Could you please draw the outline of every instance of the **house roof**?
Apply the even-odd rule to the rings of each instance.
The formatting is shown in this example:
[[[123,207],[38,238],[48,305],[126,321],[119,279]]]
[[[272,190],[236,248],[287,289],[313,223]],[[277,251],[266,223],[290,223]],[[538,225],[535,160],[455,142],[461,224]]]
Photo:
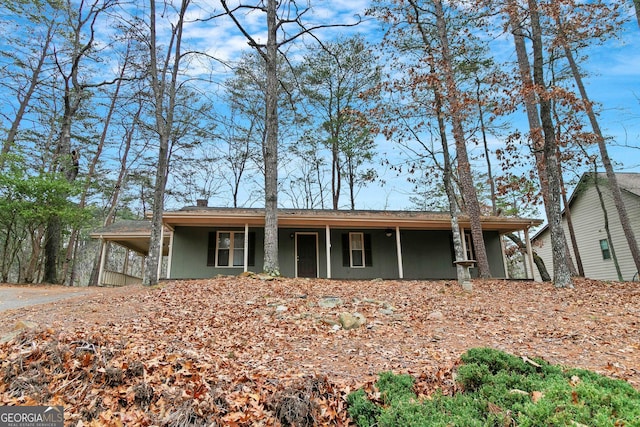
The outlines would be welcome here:
[[[640,173],[617,173],[616,176],[619,187],[622,189],[636,195],[636,196],[640,196]],[[607,176],[604,174],[599,174],[599,176]]]
[[[451,230],[451,219],[449,214],[440,212],[354,210],[350,211],[339,210],[278,209],[278,227],[302,228],[321,227],[329,226],[333,228],[394,228],[430,230]],[[165,227],[163,247],[163,254],[167,256],[170,236],[174,228],[180,226],[204,226],[241,227],[245,225],[260,227],[265,225],[265,210],[256,208],[192,207],[186,207],[176,211],[163,212],[163,220]],[[97,229],[89,235],[93,238],[110,241],[144,255],[148,254],[151,231],[151,220],[120,220],[108,226]],[[542,224],[542,220],[493,216],[486,216],[481,219],[483,230],[506,233],[524,229]],[[468,216],[459,216],[459,226],[469,229],[470,224]]]
[[[99,228],[90,233],[90,238],[102,239],[114,242],[120,245],[143,255],[147,255],[149,251],[149,243],[151,232],[151,221],[147,220],[120,220],[107,226]],[[168,255],[168,247],[171,231],[165,227],[163,247],[163,254]]]
[[[622,191],[625,191],[640,197],[640,173],[615,173],[616,178],[618,185]],[[590,184],[589,179],[593,177],[593,173],[587,172],[581,176],[579,181],[568,200],[569,207],[571,207],[576,199],[581,193],[581,188]],[[548,230],[548,224],[545,224],[531,239],[532,241],[538,239],[542,234]],[[608,180],[606,173],[598,173],[597,176],[600,180]],[[566,207],[562,211],[562,215],[564,216]]]
[[[388,228],[397,226],[406,229],[417,229],[448,230],[451,226],[451,218],[448,213],[438,212],[358,210],[319,210],[297,209],[278,209],[278,221],[279,227],[324,227],[328,225],[333,228]],[[178,226],[209,226],[213,224],[223,226],[264,226],[265,220],[265,210],[257,208],[186,207],[180,210],[163,213],[163,220],[166,225],[171,228]],[[537,219],[515,218],[496,216],[486,216],[481,219],[483,229],[488,231],[511,232],[534,226],[540,225],[543,221]],[[459,216],[459,225],[465,228],[470,228],[470,222],[468,216]]]

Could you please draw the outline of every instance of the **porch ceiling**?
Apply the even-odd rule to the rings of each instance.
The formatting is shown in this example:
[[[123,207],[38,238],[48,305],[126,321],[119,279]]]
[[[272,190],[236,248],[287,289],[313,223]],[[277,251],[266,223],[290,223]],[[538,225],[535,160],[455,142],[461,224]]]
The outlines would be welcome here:
[[[149,254],[149,248],[151,229],[151,225],[150,221],[142,220],[124,220],[96,230],[90,234],[91,238],[112,242],[145,256]],[[167,257],[171,233],[173,233],[165,227],[163,243],[163,255]]]

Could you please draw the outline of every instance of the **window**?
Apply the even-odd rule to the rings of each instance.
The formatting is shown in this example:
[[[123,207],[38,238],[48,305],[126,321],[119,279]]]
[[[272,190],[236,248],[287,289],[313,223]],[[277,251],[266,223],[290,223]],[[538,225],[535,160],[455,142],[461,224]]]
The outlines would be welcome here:
[[[342,233],[343,267],[362,268],[372,266],[372,252],[371,235],[366,233],[358,232]]]
[[[603,260],[606,260],[611,259],[611,253],[608,241],[607,239],[604,239],[599,241]]]
[[[364,255],[363,233],[349,233],[350,247],[350,267],[364,267],[365,253]]]
[[[244,232],[236,231],[218,231],[218,232],[209,232],[207,262],[207,266],[224,267],[244,267]],[[248,261],[248,265],[253,266],[255,263],[255,232],[250,232],[248,236],[249,240]]]

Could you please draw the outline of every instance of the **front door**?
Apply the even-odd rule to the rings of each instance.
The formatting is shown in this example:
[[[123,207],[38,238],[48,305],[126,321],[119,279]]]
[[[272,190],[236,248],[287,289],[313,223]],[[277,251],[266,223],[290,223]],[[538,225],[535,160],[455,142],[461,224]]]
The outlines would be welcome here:
[[[297,263],[296,267],[297,271],[297,277],[302,277],[317,278],[317,234],[296,233],[296,257]]]

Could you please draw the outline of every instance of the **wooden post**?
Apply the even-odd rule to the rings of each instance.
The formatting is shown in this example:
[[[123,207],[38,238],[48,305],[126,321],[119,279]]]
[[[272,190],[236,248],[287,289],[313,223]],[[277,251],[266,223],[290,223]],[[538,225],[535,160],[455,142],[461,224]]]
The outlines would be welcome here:
[[[245,223],[244,230],[244,250],[243,271],[246,272],[248,271],[248,266],[249,252],[248,248],[249,244],[249,227],[248,223]]]
[[[399,278],[403,280],[403,263],[402,252],[401,241],[399,225],[398,227],[397,225],[395,230],[396,236],[396,242],[397,254],[398,270]]]
[[[167,278],[171,278],[171,271],[173,247],[174,230],[172,228],[169,243],[168,253],[167,268]]]
[[[103,280],[105,264],[106,264],[108,246],[107,241],[105,241],[101,236],[102,246],[102,251],[98,275],[98,283],[97,281],[98,286],[102,286],[103,284],[102,282]]]
[[[528,228],[524,228],[524,233],[526,244],[527,252],[529,263],[531,274],[531,279],[534,279],[534,264],[532,250],[531,244],[529,236]]]
[[[501,249],[503,261],[503,265],[505,277],[507,279],[509,279],[509,275],[508,271],[506,254],[506,250],[504,242],[504,236],[503,234],[499,234],[500,243],[501,245]]]
[[[327,224],[325,228],[326,259],[327,279],[331,279],[331,245],[330,228],[328,224]]]

